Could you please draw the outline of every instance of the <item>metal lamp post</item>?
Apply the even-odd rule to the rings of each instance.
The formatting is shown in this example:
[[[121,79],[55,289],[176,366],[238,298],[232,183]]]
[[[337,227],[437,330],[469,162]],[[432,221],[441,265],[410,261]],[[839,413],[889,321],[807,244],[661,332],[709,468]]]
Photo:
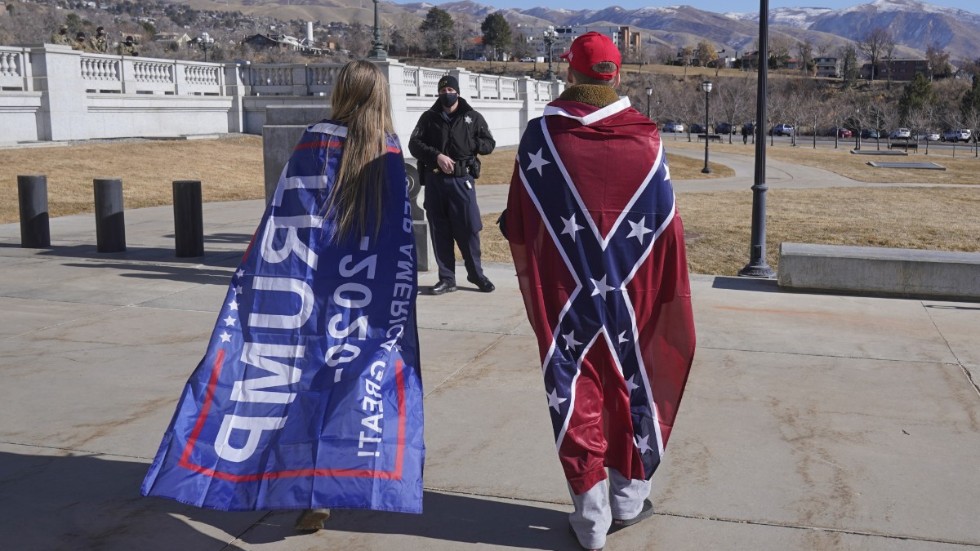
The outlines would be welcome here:
[[[548,50],[548,69],[544,80],[555,80],[555,75],[552,64],[553,62],[553,45],[557,35],[554,26],[548,26],[544,33],[544,41]]]
[[[647,87],[645,91],[647,98],[647,117],[652,120],[651,117],[651,99],[653,91],[653,87]]]
[[[738,272],[738,276],[772,278],[776,274],[766,262],[766,193],[768,189],[766,182],[765,165],[765,139],[760,139],[755,141],[755,164],[754,183],[752,187],[753,197],[751,238],[749,263]],[[758,65],[759,69],[757,91],[756,122],[756,132],[765,127],[767,119],[768,66],[769,48],[768,23],[769,5],[767,0],[760,0],[759,37]]]
[[[709,119],[709,96],[713,85],[711,81],[704,81],[699,85],[705,96],[705,114],[704,135],[705,147],[704,166],[701,172],[709,175],[711,172],[709,165],[709,135],[708,131]]]
[[[384,49],[381,39],[379,20],[379,4],[378,0],[374,0],[373,46],[373,49],[369,56],[370,59],[379,60],[383,60],[387,59],[387,53]]]
[[[214,38],[210,36],[208,32],[203,32],[199,38],[199,46],[202,50],[204,54],[204,61],[207,62],[208,60],[208,50],[212,49],[214,44]]]

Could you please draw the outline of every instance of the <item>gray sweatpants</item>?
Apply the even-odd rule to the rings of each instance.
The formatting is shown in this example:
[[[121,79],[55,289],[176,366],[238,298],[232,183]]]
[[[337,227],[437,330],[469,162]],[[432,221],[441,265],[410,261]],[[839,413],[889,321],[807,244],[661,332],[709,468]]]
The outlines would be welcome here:
[[[604,547],[607,534],[613,519],[624,520],[633,518],[641,512],[644,500],[649,496],[652,486],[651,481],[628,479],[614,469],[609,469],[609,478],[598,483],[582,494],[576,495],[569,489],[575,510],[570,514],[570,523],[581,545],[589,549],[596,549]]]

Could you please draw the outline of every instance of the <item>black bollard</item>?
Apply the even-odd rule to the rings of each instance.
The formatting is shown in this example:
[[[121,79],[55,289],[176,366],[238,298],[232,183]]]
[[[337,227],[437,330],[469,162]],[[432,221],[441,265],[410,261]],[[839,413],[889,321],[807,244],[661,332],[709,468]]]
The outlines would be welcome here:
[[[94,179],[94,188],[96,224],[97,250],[101,253],[122,252],[126,250],[125,227],[123,205],[122,183],[121,179]]]
[[[201,182],[197,180],[172,181],[175,231],[175,248],[177,257],[198,257],[204,255],[203,223]]]
[[[47,198],[47,188],[46,175],[17,175],[19,205],[22,248],[49,248],[51,244]]]

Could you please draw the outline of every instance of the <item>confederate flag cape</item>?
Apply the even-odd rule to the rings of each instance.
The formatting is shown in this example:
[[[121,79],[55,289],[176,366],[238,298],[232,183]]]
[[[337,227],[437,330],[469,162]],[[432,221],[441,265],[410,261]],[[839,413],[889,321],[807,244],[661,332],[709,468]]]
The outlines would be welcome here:
[[[560,461],[573,491],[579,495],[606,477],[605,467],[614,468],[629,479],[649,479],[661,461],[689,373],[696,345],[682,223],[677,213],[664,150],[655,124],[630,107],[628,98],[623,98],[601,109],[576,101],[558,100],[547,105],[543,116],[530,122],[519,146],[508,202],[505,224],[527,312],[538,340],[547,397]]]
[[[424,458],[422,396],[416,327],[416,255],[403,158],[397,137],[390,136],[383,157],[387,177],[380,233],[375,236],[373,215],[367,220],[368,235],[337,242],[334,222],[327,206],[347,136],[347,128],[330,120],[309,127],[291,155],[253,240],[229,286],[205,355],[186,385],[173,418],[143,484],[142,494],[167,497],[195,506],[225,510],[312,508],[357,508],[420,513],[422,506],[422,466]]]

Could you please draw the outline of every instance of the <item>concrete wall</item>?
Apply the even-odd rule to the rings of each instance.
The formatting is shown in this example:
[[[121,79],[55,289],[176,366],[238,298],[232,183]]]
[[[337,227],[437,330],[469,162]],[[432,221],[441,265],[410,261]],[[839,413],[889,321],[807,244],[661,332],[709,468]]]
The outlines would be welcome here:
[[[165,137],[242,132],[262,135],[271,108],[296,107],[302,112],[309,105],[327,105],[341,64],[235,64],[207,63],[86,53],[63,46],[48,44],[24,47],[0,47],[0,128],[0,143],[131,137]],[[485,115],[499,145],[515,145],[528,120],[540,114],[545,104],[560,92],[564,84],[479,74],[457,69],[447,71],[458,78],[462,95]],[[396,133],[407,138],[421,113],[435,102],[437,82],[446,70],[411,66],[390,59],[377,63],[389,80]]]

